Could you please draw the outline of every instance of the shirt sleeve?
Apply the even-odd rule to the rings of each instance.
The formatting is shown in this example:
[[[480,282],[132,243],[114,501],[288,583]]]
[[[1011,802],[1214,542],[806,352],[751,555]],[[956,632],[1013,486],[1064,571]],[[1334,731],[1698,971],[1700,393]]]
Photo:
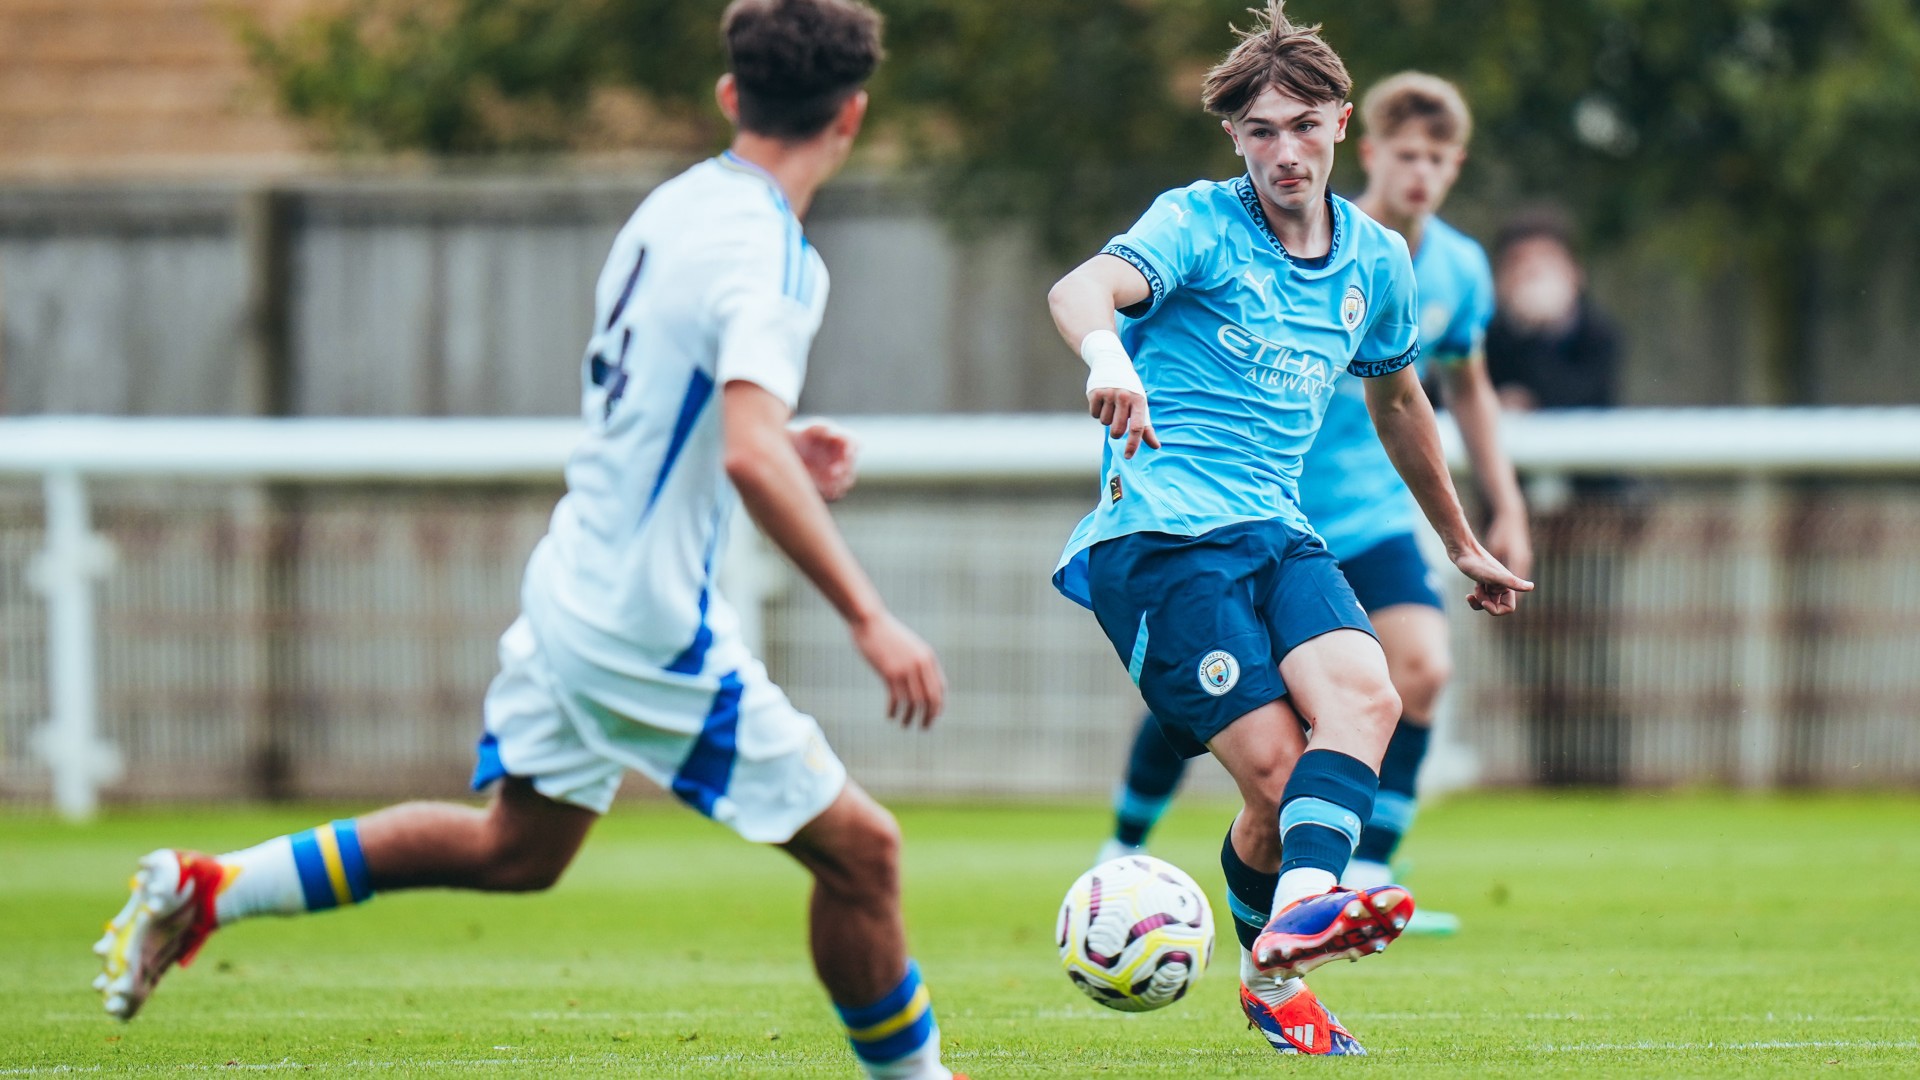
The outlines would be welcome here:
[[[1145,317],[1159,306],[1169,294],[1193,279],[1202,239],[1196,228],[1201,225],[1194,192],[1184,188],[1162,193],[1128,231],[1115,237],[1102,249],[1102,253],[1119,257],[1133,266],[1147,282],[1151,293],[1147,299],[1120,312],[1124,316],[1135,319]]]
[[[724,230],[715,238],[713,256],[719,268],[709,307],[718,343],[715,379],[722,386],[731,381],[745,381],[761,386],[791,408],[797,407],[805,377],[808,353],[819,326],[821,305],[826,283],[796,224],[782,215],[745,220]]]
[[[1348,369],[1354,375],[1365,378],[1385,376],[1411,364],[1419,357],[1417,292],[1411,262],[1404,242],[1394,233],[1387,257],[1382,262],[1385,270],[1375,276],[1382,284],[1369,312],[1372,320]]]

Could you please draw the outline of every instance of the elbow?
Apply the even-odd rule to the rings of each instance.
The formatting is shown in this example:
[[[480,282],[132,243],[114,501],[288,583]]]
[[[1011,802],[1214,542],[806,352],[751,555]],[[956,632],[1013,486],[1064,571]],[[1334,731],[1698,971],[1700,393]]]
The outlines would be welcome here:
[[[1064,313],[1071,305],[1071,276],[1059,280],[1048,290],[1047,299],[1049,311],[1056,323],[1060,324]]]
[[[1367,398],[1368,410],[1376,426],[1386,424],[1398,419],[1406,414],[1410,400],[1404,393],[1374,393]]]
[[[723,467],[726,475],[735,488],[742,491],[757,490],[767,471],[768,457],[760,448],[750,443],[731,443],[726,447],[723,457]]]
[[[1091,299],[1087,285],[1076,273],[1069,273],[1054,284],[1047,294],[1048,307],[1055,324],[1066,335],[1070,325],[1075,322],[1073,313],[1085,309]]]
[[[1424,389],[1417,381],[1409,379],[1396,386],[1390,400],[1390,408],[1396,412],[1406,414],[1416,414],[1423,405],[1430,411],[1431,405]]]

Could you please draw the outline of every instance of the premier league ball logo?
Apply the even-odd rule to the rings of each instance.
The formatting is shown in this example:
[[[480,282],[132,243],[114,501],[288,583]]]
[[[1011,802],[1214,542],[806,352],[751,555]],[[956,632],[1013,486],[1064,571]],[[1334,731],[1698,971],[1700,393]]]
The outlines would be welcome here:
[[[1225,694],[1237,684],[1239,673],[1239,666],[1233,655],[1223,650],[1214,650],[1206,655],[1200,663],[1198,673],[1200,685],[1209,695],[1217,697]]]

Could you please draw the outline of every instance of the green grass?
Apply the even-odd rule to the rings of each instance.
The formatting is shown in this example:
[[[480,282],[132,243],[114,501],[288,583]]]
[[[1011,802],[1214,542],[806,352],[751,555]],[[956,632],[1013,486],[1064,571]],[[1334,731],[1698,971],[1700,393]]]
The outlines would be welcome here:
[[[1322,970],[1315,987],[1374,1054],[1342,1062],[1277,1059],[1237,1016],[1230,932],[1218,965],[1187,1000],[1157,1014],[1123,1017],[1086,1002],[1057,969],[1050,940],[1056,903],[1104,832],[1099,808],[906,808],[909,919],[954,1064],[976,1077],[1119,1075],[1239,1076],[1336,1070],[1395,1076],[1768,1076],[1920,1074],[1920,799],[1909,797],[1744,798],[1714,795],[1482,795],[1431,807],[1405,851],[1422,902],[1461,915],[1467,929],[1455,940],[1403,940],[1382,958]],[[0,817],[0,1076],[62,1071],[166,1073],[224,1066],[395,1075],[461,1071],[504,1075],[853,1076],[852,1063],[808,967],[801,936],[802,876],[782,859],[670,805],[624,805],[602,824],[564,883],[541,897],[392,894],[358,911],[244,924],[219,933],[193,969],[173,974],[139,1019],[124,1027],[99,1013],[88,949],[138,854],[166,843],[221,849],[313,823],[322,810],[123,811],[83,829],[18,814]],[[1206,883],[1223,912],[1216,851],[1227,808],[1187,803],[1164,824],[1157,849]]]

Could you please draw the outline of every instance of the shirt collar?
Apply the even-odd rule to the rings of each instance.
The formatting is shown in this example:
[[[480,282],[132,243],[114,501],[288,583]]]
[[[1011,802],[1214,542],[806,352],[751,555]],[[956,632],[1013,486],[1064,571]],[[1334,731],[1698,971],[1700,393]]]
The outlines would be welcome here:
[[[1291,264],[1304,269],[1320,269],[1330,264],[1340,248],[1343,237],[1343,222],[1330,187],[1326,190],[1325,195],[1331,226],[1331,238],[1328,252],[1321,257],[1303,258],[1289,253],[1271,228],[1250,175],[1244,174],[1233,182],[1234,189],[1257,232],[1266,238],[1274,251]]]
[[[764,168],[738,155],[729,149],[723,152],[714,159],[723,167],[733,171],[755,176],[765,182],[782,210],[791,215],[792,211],[784,191],[775,177]]]

